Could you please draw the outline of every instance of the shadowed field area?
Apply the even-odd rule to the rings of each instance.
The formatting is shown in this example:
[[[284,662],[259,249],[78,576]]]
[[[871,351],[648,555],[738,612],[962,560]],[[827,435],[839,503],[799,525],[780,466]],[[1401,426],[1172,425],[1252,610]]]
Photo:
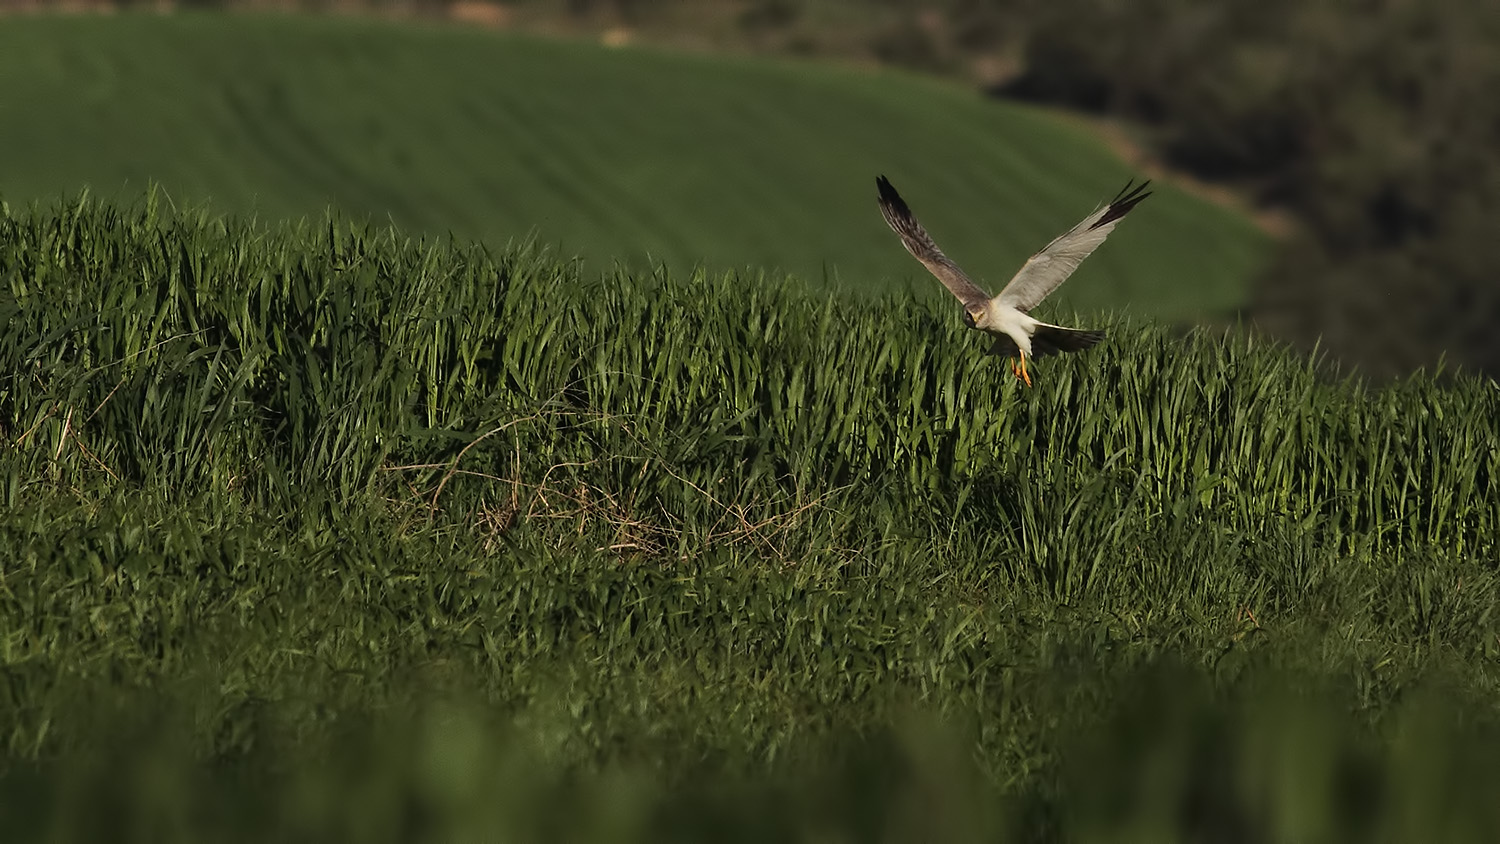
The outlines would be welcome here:
[[[531,234],[602,271],[617,259],[643,269],[647,255],[682,273],[700,262],[713,269],[775,268],[815,282],[834,276],[853,290],[916,289],[923,297],[941,294],[883,227],[875,207],[873,177],[884,172],[895,181],[945,249],[973,274],[998,288],[1026,257],[1114,193],[1132,174],[1100,141],[1040,110],[993,101],[964,88],[896,73],[553,42],[445,27],[299,17],[185,14],[168,17],[122,15],[105,19],[10,18],[0,30],[0,195],[14,205],[54,200],[88,185],[101,197],[134,197],[155,179],[179,201],[211,200],[219,211],[254,211],[268,220],[320,214],[327,205],[429,234],[453,233],[499,246]],[[1071,304],[1172,319],[1225,314],[1243,304],[1267,243],[1247,220],[1164,186],[1109,246],[1088,262],[1062,293]]]

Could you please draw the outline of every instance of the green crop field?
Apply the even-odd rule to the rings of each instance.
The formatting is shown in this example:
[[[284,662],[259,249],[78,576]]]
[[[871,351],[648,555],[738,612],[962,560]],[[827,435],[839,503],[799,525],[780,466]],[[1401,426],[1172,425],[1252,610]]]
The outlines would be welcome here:
[[[168,209],[151,198],[124,208],[90,201],[0,219],[0,816],[8,840],[1012,840],[1487,841],[1500,829],[1495,698],[1500,691],[1500,388],[1474,377],[1420,375],[1379,390],[1321,378],[1309,362],[1239,335],[1173,334],[1146,322],[1110,318],[1110,341],[1086,354],[1042,361],[1028,390],[941,306],[845,293],[814,295],[776,275],[598,272],[529,248],[492,249],[327,219],[272,228]]]
[[[125,15],[103,19],[7,18],[0,30],[0,195],[15,205],[54,201],[89,184],[98,196],[132,198],[157,181],[181,202],[211,199],[219,212],[254,211],[267,220],[319,216],[327,206],[416,232],[479,239],[497,247],[532,234],[603,271],[618,258],[641,270],[648,255],[683,273],[699,263],[713,269],[775,268],[817,283],[828,277],[853,290],[914,289],[926,297],[941,294],[886,230],[875,208],[873,178],[884,172],[902,189],[943,245],[976,276],[1000,284],[1031,254],[1136,175],[1088,133],[1041,110],[994,101],[959,87],[895,73],[552,42],[459,28],[331,19],[185,15],[168,17]],[[1227,314],[1242,304],[1268,244],[1265,237],[1236,214],[1163,186],[1115,242],[1092,259],[1063,292],[1073,305],[1175,319]]]

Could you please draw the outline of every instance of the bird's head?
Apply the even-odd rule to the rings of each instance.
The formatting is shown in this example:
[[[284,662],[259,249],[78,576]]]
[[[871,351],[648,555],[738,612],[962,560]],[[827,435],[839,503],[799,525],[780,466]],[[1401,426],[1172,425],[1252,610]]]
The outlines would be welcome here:
[[[978,329],[978,325],[984,314],[984,308],[966,308],[962,316],[965,326],[971,329]]]

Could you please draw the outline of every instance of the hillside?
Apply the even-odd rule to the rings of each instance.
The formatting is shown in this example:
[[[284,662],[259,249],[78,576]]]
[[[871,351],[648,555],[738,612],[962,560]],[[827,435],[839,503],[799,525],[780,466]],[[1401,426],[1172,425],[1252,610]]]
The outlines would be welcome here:
[[[327,205],[414,231],[480,239],[497,247],[532,235],[603,270],[620,258],[641,269],[648,254],[680,272],[701,261],[713,269],[776,268],[818,282],[831,274],[853,290],[912,289],[935,299],[941,293],[890,237],[875,210],[873,178],[883,172],[896,181],[946,249],[978,277],[1001,283],[1029,254],[1115,192],[1132,174],[1097,139],[1041,110],[992,101],[961,87],[896,73],[564,43],[444,27],[305,17],[123,15],[107,18],[10,18],[0,30],[0,196],[16,206],[73,195],[86,184],[99,196],[131,198],[156,180],[180,203],[211,199],[218,211],[253,211],[270,220],[320,215]],[[1246,220],[1163,186],[1127,229],[1085,266],[1065,292],[1071,306],[1173,318],[1225,313],[1242,304],[1267,243]]]
[[[125,208],[84,201],[50,213],[0,215],[0,548],[0,808],[17,837],[56,840],[697,840],[888,836],[892,840],[1084,840],[1317,839],[1491,840],[1496,829],[1500,486],[1500,390],[1475,378],[1413,378],[1381,390],[1319,380],[1308,361],[1234,335],[1173,336],[1149,322],[1114,320],[1108,343],[1082,356],[1040,362],[1026,390],[940,307],[853,295],[815,296],[777,276],[597,273],[530,249],[491,250],[326,219],[271,229],[167,208],[149,199]]]

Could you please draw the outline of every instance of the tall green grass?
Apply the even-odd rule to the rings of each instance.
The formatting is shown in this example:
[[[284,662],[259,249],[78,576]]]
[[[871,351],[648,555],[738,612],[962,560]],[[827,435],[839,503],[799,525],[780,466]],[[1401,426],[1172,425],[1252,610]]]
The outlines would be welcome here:
[[[198,491],[261,496],[314,484],[341,496],[402,482],[430,486],[458,471],[508,472],[502,457],[520,460],[518,483],[545,468],[615,491],[659,483],[642,507],[676,489],[690,499],[721,488],[735,501],[811,494],[856,496],[869,487],[898,484],[918,499],[949,495],[958,525],[972,512],[980,525],[1005,510],[1047,555],[1072,545],[1062,523],[1105,511],[1144,530],[1210,522],[1247,537],[1290,528],[1340,550],[1435,548],[1460,556],[1493,554],[1500,527],[1495,488],[1497,391],[1481,379],[1416,377],[1381,390],[1321,378],[1313,364],[1248,337],[1197,332],[1178,337],[1149,324],[1099,317],[1113,338],[1101,351],[1047,362],[1043,389],[1026,390],[983,355],[946,308],[910,307],[904,300],[809,299],[779,279],[741,274],[643,277],[619,270],[591,276],[528,247],[496,255],[478,247],[408,239],[393,230],[365,230],[333,219],[268,236],[199,214],[160,220],[158,204],[126,212],[83,202],[54,216],[6,217],[7,270],[14,291],[4,353],[19,367],[6,392],[29,475],[74,478],[95,472]],[[1090,506],[1058,510],[1080,494]],[[1045,531],[1046,513],[1067,517]]]
[[[885,172],[899,184],[945,247],[977,276],[999,285],[1032,253],[1135,175],[1095,136],[1052,115],[911,75],[550,41],[442,26],[299,16],[124,14],[108,18],[11,17],[0,30],[0,144],[7,154],[0,195],[13,203],[52,202],[89,184],[97,195],[133,197],[154,180],[187,205],[211,199],[220,210],[258,213],[268,219],[318,217],[327,205],[431,236],[455,235],[500,246],[532,234],[564,255],[582,255],[594,274],[621,260],[642,273],[661,261],[680,275],[703,263],[713,274],[750,267],[778,268],[816,285],[834,277],[846,289],[877,292],[912,289],[935,299],[944,294],[904,252],[875,211],[873,178]],[[1132,308],[1142,315],[1188,319],[1241,307],[1269,244],[1248,219],[1164,187],[1120,239],[1087,263],[1062,293],[1084,307]]]
[[[950,309],[897,298],[813,297],[775,275],[600,272],[523,245],[505,250],[413,237],[332,217],[272,228],[171,210],[153,197],[129,208],[81,201],[0,218],[0,773],[12,812],[38,829],[65,829],[56,818],[122,793],[106,815],[143,837],[214,837],[258,817],[266,833],[404,839],[529,828],[553,803],[587,806],[567,819],[557,835],[610,839],[566,824],[627,812],[613,830],[626,840],[707,835],[753,821],[765,838],[867,824],[916,838],[933,818],[1031,836],[1103,837],[1124,823],[1146,838],[1269,835],[1271,841],[1413,825],[1482,839],[1495,827],[1481,789],[1431,796],[1406,773],[1417,758],[1439,781],[1493,782],[1500,390],[1465,374],[1420,375],[1374,391],[1241,334],[1171,334],[1156,325],[1097,316],[1111,330],[1106,344],[1037,365],[1033,390],[981,350]],[[1152,680],[1162,665],[1181,665],[1181,682]]]

